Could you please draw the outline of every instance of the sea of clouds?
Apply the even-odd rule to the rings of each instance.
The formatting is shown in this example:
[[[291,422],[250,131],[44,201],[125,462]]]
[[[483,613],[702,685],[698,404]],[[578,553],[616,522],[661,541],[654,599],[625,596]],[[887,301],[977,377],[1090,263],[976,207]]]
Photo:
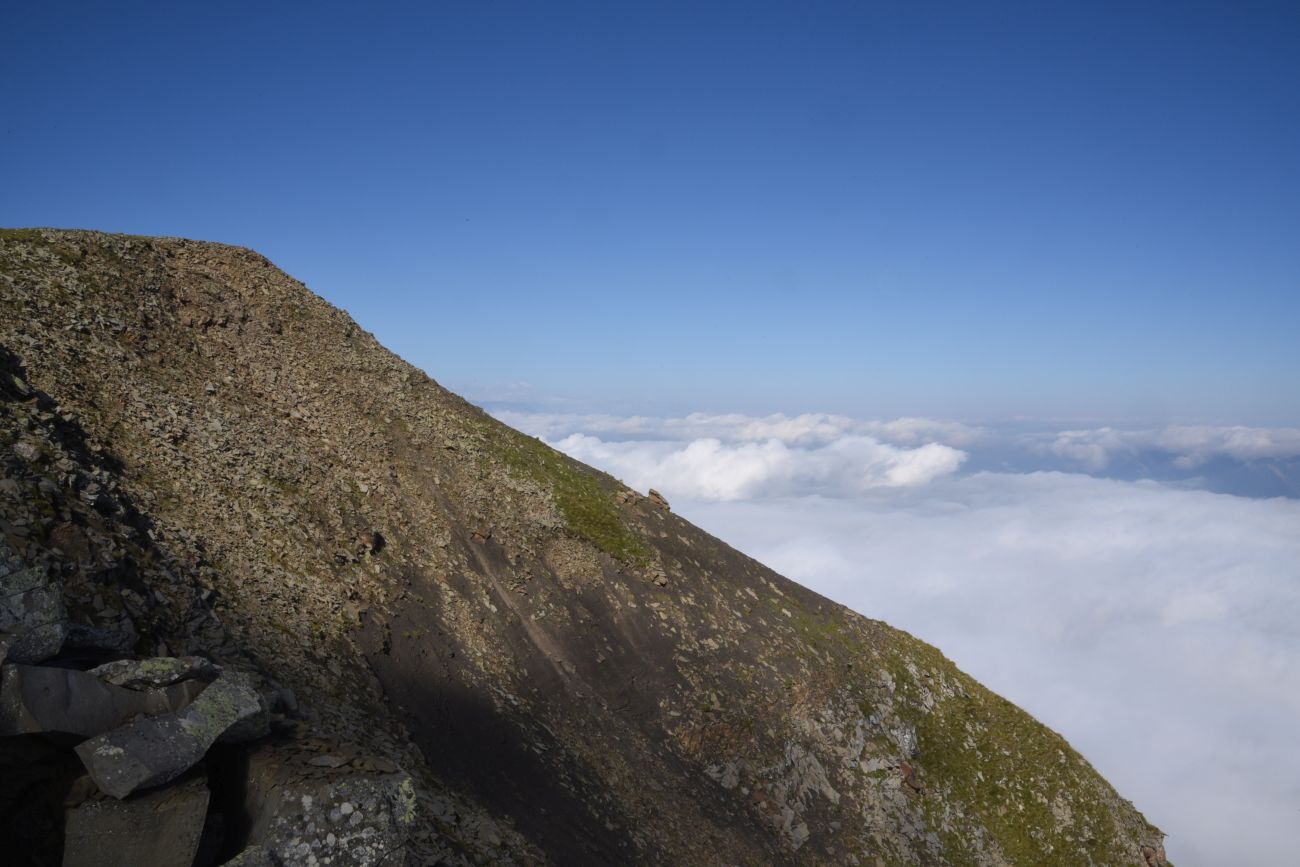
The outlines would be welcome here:
[[[1168,834],[1169,857],[1182,867],[1291,864],[1300,850],[1300,500],[1295,497],[1300,461],[1300,430],[1282,428],[1180,426],[1148,429],[987,427],[923,419],[872,421],[820,414],[789,416],[705,415],[662,418],[499,411],[497,417],[642,490],[655,486],[678,513],[781,572],[870,617],[883,619],[936,645],[963,668],[1064,735],[1125,795]]]

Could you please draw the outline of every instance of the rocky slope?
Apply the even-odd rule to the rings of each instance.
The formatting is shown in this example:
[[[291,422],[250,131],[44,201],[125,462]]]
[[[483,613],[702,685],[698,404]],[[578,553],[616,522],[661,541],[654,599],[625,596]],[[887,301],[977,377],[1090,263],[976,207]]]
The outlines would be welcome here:
[[[933,648],[792,583],[675,516],[668,507],[501,425],[382,348],[367,332],[254,252],[213,243],[50,230],[0,232],[0,531],[8,574],[28,577],[8,599],[6,684],[56,680],[96,723],[39,723],[40,699],[14,699],[25,728],[1,740],[0,828],[23,838],[33,863],[70,863],[132,810],[182,827],[176,853],[133,863],[249,863],[572,864],[1163,865],[1162,837],[1061,738],[963,674]],[[125,788],[93,765],[101,745],[133,744],[122,729],[156,729],[201,716],[210,739],[153,758],[181,768]],[[180,676],[136,682],[136,695],[103,699],[109,662],[136,672],[179,666]]]

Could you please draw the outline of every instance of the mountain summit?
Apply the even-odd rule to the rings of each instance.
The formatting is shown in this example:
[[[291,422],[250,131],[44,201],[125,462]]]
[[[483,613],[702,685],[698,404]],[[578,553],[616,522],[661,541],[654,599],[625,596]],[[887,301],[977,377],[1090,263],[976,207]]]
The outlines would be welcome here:
[[[496,421],[392,354],[353,321],[251,250],[217,244],[80,231],[5,230],[0,238],[0,657],[5,657],[0,724],[0,831],[39,864],[103,864],[112,845],[136,846],[135,865],[250,864],[1079,865],[1165,865],[1161,835],[1058,735],[962,673],[933,647],[796,585],[676,516],[662,496],[642,494]]]

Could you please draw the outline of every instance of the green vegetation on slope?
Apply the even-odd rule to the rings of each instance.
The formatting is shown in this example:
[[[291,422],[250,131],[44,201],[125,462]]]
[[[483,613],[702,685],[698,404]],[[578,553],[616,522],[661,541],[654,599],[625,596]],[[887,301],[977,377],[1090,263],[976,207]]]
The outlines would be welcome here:
[[[550,491],[569,532],[612,556],[629,563],[644,563],[649,553],[647,546],[622,520],[612,493],[594,472],[584,470],[577,463],[536,439],[518,432],[485,415],[479,431],[484,435],[489,452],[504,463],[511,472],[528,479]]]

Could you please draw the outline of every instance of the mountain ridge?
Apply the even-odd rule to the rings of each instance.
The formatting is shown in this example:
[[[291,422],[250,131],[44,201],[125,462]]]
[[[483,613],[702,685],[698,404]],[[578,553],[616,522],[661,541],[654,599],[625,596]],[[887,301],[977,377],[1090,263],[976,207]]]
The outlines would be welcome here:
[[[59,408],[47,411],[81,432],[124,504],[149,520],[140,533],[166,554],[175,587],[212,618],[208,628],[132,615],[135,653],[165,649],[242,658],[293,694],[292,724],[306,734],[355,742],[413,775],[420,817],[406,849],[410,863],[937,864],[1165,864],[1161,836],[1060,737],[959,671],[934,648],[802,588],[688,524],[660,504],[500,423],[390,353],[347,316],[247,248],[178,239],[41,229],[0,231],[0,339],[13,370]],[[71,521],[29,509],[28,559],[67,561]],[[15,424],[5,445],[35,473],[45,459]],[[117,529],[104,537],[125,551]]]

